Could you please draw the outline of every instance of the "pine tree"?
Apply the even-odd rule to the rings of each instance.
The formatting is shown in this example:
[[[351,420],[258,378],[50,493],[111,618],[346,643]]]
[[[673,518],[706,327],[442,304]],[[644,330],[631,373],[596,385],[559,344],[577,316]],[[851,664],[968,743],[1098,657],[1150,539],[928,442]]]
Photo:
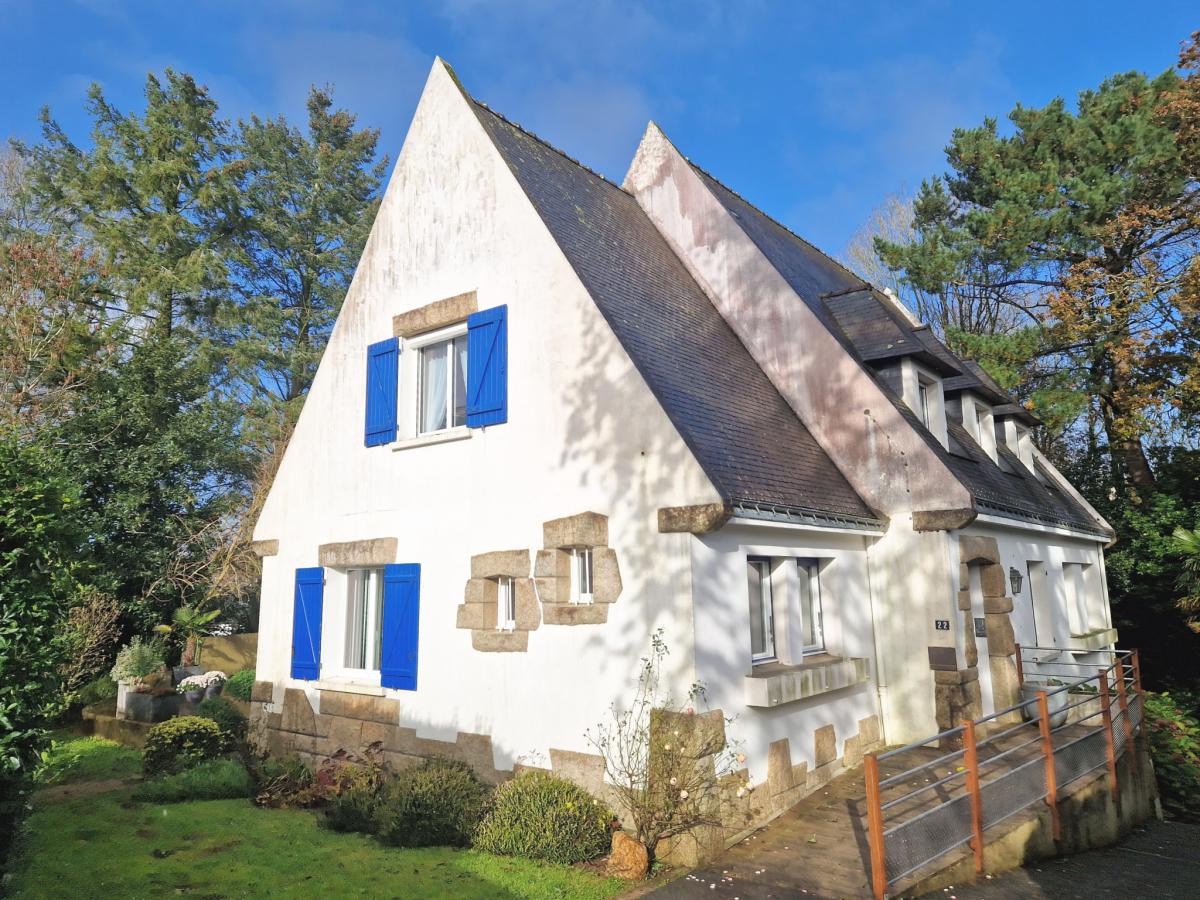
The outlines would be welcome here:
[[[1120,74],[1081,94],[1074,112],[1059,98],[1039,110],[1018,106],[1009,115],[1014,133],[1003,136],[993,118],[977,128],[956,130],[946,152],[951,171],[924,183],[914,206],[917,239],[908,243],[877,242],[881,257],[918,289],[935,292],[949,285],[976,290],[1016,290],[1037,313],[1046,338],[1038,354],[1095,401],[1117,475],[1136,488],[1154,487],[1154,476],[1142,440],[1195,389],[1195,357],[1186,351],[1196,337],[1196,320],[1182,288],[1200,240],[1200,198],[1195,166],[1197,135],[1182,118],[1177,99],[1185,81],[1173,70],[1152,79],[1137,73]]]

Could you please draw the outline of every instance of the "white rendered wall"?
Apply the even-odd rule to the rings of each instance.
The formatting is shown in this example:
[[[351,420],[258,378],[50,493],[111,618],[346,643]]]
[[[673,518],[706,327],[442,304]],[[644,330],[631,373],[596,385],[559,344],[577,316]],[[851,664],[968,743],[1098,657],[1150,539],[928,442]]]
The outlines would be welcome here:
[[[1103,567],[1103,545],[1095,539],[1027,526],[1014,521],[1012,525],[978,521],[954,535],[973,535],[996,538],[1009,595],[1013,598],[1012,622],[1016,641],[1024,647],[1043,646],[1067,647],[1071,645],[1068,612],[1069,593],[1063,570],[1063,563],[1083,564],[1084,568],[1081,581],[1085,594],[1089,631],[1111,627],[1112,619]],[[1046,601],[1054,633],[1048,635],[1045,628],[1038,630],[1035,637],[1035,619],[1029,565],[1031,561],[1042,562],[1045,572]],[[1013,594],[1009,582],[1012,567],[1022,575],[1021,592]],[[959,577],[957,565],[952,572],[956,583]],[[987,652],[981,649],[981,665]],[[1077,658],[1082,661],[1088,657],[1081,655]]]
[[[868,554],[877,640],[878,676],[884,740],[889,744],[906,743],[937,732],[933,674],[929,662],[928,647],[954,647],[961,667],[963,663],[962,637],[955,629],[954,622],[958,617],[953,572],[957,572],[958,558],[951,559],[952,547],[947,532],[914,532],[910,516],[893,516],[884,535],[870,542]],[[952,630],[937,630],[937,620],[949,620]]]
[[[438,62],[430,76],[356,275],[254,536],[279,540],[279,555],[264,562],[258,677],[299,687],[306,683],[289,681],[294,569],[315,564],[320,543],[396,536],[398,561],[422,564],[418,691],[388,691],[401,701],[401,724],[426,737],[452,740],[457,731],[491,734],[498,768],[509,768],[520,756],[545,761],[548,748],[588,751],[583,731],[599,722],[611,701],[626,699],[652,630],[662,625],[679,685],[693,681],[689,535],[659,535],[655,515],[660,506],[715,502],[717,495],[610,330],[490,141],[449,72]],[[392,334],[392,316],[465,291],[477,291],[479,308],[509,305],[509,423],[473,432],[468,440],[401,449],[363,446],[365,347]],[[470,632],[454,627],[473,553],[542,546],[542,522],[589,510],[608,515],[610,544],[618,554],[624,590],[604,625],[542,626],[530,634],[527,653],[485,653],[472,650]]]
[[[736,720],[726,728],[729,737],[742,743],[753,783],[764,783],[767,777],[767,755],[770,742],[788,737],[793,765],[807,760],[811,769],[814,764],[814,730],[831,723],[835,726],[839,758],[844,740],[858,733],[858,720],[877,714],[870,590],[865,544],[870,538],[842,532],[788,527],[731,524],[712,534],[691,540],[694,601],[696,676],[705,686],[709,706]],[[750,556],[816,558],[822,561],[820,584],[826,646],[833,655],[868,658],[873,677],[866,683],[768,709],[746,706],[743,679],[752,672],[750,620],[746,558]],[[781,611],[776,597],[777,617]]]

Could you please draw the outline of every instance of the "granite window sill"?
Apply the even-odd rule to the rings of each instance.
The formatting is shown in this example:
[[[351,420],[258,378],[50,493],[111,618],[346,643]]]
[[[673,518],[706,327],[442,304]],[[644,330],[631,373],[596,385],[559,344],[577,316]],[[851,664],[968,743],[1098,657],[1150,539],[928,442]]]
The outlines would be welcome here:
[[[744,678],[745,701],[748,706],[760,708],[772,708],[789,703],[801,701],[867,682],[870,676],[870,668],[868,659],[838,657],[828,654],[808,656],[801,665],[786,665],[778,662],[764,663],[755,666],[752,673]]]

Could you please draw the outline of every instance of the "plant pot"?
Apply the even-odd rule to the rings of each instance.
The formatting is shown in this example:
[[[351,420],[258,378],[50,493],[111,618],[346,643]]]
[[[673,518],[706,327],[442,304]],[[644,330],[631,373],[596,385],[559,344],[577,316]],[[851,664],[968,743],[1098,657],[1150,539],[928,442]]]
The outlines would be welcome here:
[[[1068,719],[1070,699],[1069,692],[1061,685],[1050,685],[1039,682],[1028,682],[1021,687],[1022,701],[1028,704],[1022,708],[1022,714],[1027,720],[1034,721],[1038,718],[1038,709],[1036,703],[1038,691],[1048,691],[1047,703],[1050,728],[1056,728],[1066,724]]]
[[[204,692],[205,698],[214,698],[220,695],[225,684],[222,682],[207,687]]]
[[[175,685],[180,683],[183,679],[192,675],[201,675],[207,670],[202,666],[193,665],[189,666],[177,666],[173,667],[172,672]]]
[[[201,689],[202,690],[186,691],[184,695],[187,701],[194,705],[199,703],[205,697],[205,690]]]

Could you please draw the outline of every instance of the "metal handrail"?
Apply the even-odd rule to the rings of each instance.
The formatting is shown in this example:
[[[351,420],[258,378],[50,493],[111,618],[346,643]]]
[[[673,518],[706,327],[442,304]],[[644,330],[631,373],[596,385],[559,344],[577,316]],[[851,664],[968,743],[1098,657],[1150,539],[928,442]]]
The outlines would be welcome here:
[[[1069,662],[1034,663],[1038,669],[1022,685],[1035,684],[1043,664],[1092,673],[1059,685],[1045,685],[1038,696],[884,753],[866,755],[868,832],[873,892],[881,899],[893,883],[969,841],[973,847],[977,871],[983,871],[983,831],[1040,801],[1050,805],[1056,837],[1060,830],[1057,803],[1058,789],[1107,764],[1114,798],[1117,792],[1115,760],[1133,746],[1133,736],[1142,725],[1130,715],[1136,702],[1145,710],[1137,650],[1104,649],[1109,665],[1098,666]],[[933,856],[916,862],[909,855],[904,872],[888,872],[884,844],[900,830],[915,835],[911,828],[965,798],[970,804],[974,833],[950,833]],[[1000,817],[984,820],[982,791],[1012,774],[1025,771],[1041,758],[1046,768],[1045,789],[1038,797],[1015,809],[1002,805]],[[1099,733],[1104,733],[1106,759],[1079,770],[1077,756],[1061,785],[1056,776],[1056,760],[1065,752]],[[931,745],[961,740],[964,745],[882,779],[879,763]],[[1056,706],[1055,713],[1068,716],[1065,724],[1050,727],[1048,699],[1066,692],[1077,693],[1082,685],[1096,686],[1085,697]],[[981,738],[975,737],[980,726],[1019,712],[1024,720]],[[882,792],[923,774],[931,776],[884,802]],[[1002,742],[1033,724],[1041,734],[1006,748]],[[925,809],[913,800],[939,788],[951,793]],[[1025,650],[1061,650],[1066,648],[1017,647],[1019,661]],[[1089,731],[1076,737],[1062,733],[1083,725]],[[960,757],[964,763],[944,776],[936,769],[955,765]],[[1063,734],[1064,741],[1056,747],[1053,736]],[[1099,705],[1094,712],[1081,709],[1089,704]],[[1071,710],[1081,711],[1072,718]],[[1040,743],[1040,750],[1029,750]]]

